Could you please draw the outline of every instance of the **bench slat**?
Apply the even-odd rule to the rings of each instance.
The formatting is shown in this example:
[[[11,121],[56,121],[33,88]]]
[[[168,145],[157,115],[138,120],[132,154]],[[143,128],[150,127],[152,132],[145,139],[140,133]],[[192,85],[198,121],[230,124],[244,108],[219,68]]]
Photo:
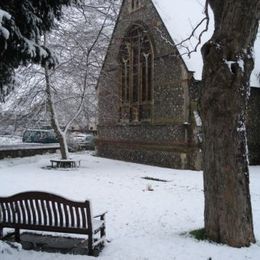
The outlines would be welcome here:
[[[64,218],[63,214],[62,207],[63,204],[61,203],[57,203],[58,211],[59,215],[58,213],[59,217],[60,225],[62,227],[64,227]]]
[[[17,222],[20,223],[21,223],[21,213],[19,205],[19,201],[15,201],[14,204],[17,217]]]
[[[50,204],[50,201],[46,201],[47,212],[48,214],[49,226],[53,226],[53,216]]]
[[[28,198],[26,201],[25,199],[25,207],[27,215],[27,224],[32,224],[32,216],[29,203],[29,202]]]
[[[33,225],[37,224],[38,220],[37,222],[36,213],[36,208],[33,202],[35,201],[33,200],[29,200],[29,204],[32,212],[32,218],[31,222],[32,220],[31,224],[35,224]]]
[[[56,202],[55,201],[51,201],[50,203],[52,210],[53,218],[54,222],[54,226],[58,226],[58,216],[56,206]]]
[[[1,216],[0,216],[3,222],[6,222],[6,212],[4,208],[5,208],[4,205],[4,203],[0,203],[0,208],[1,206],[0,212],[1,210]]]
[[[13,222],[12,206],[12,203],[8,202],[7,206],[8,204],[8,208],[7,208],[9,212],[8,211],[9,219],[8,221],[10,222]]]
[[[75,207],[71,206],[69,206],[69,209],[71,210],[69,210],[71,218],[71,227],[75,227],[75,217],[74,213],[76,213],[74,211]]]
[[[10,209],[11,213],[10,211],[11,215],[11,222],[15,223],[16,221],[16,212],[14,204],[14,202],[10,202]]]
[[[40,200],[40,202],[43,214],[43,225],[47,225],[47,215],[45,201],[44,200]]]
[[[65,225],[63,226],[68,227],[69,227],[69,217],[68,210],[68,206],[63,204],[64,213],[65,221]]]
[[[37,199],[35,201],[35,209],[37,213],[37,218],[39,225],[43,225],[42,216],[41,205],[41,201]]]
[[[22,223],[26,224],[24,223],[26,223],[26,216],[25,201],[23,200],[20,201],[20,206],[22,214],[21,213],[22,216],[22,220],[23,218]]]
[[[80,222],[81,218],[80,220],[81,211],[80,209],[82,208],[79,207],[75,207],[76,215],[77,225],[76,225],[79,229],[81,226],[81,220]]]
[[[8,203],[4,203],[5,210],[6,216],[5,215],[6,219],[6,222],[10,221],[11,215],[9,207],[9,203],[7,202]]]

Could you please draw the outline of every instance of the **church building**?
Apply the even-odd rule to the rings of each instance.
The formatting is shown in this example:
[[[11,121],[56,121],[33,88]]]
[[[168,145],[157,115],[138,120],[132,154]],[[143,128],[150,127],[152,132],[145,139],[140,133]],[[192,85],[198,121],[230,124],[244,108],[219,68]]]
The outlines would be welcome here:
[[[98,155],[103,157],[148,164],[183,169],[201,169],[201,143],[202,139],[201,132],[201,123],[198,111],[198,102],[200,81],[196,79],[201,77],[202,59],[199,51],[189,56],[188,52],[194,48],[197,41],[196,37],[190,41],[178,45],[184,38],[182,30],[186,30],[188,34],[192,31],[192,27],[203,18],[202,8],[197,1],[185,0],[183,6],[187,5],[186,11],[190,10],[192,17],[192,22],[188,19],[182,23],[184,14],[175,10],[174,1],[170,0],[123,0],[119,15],[105,59],[98,84],[99,116],[97,150]],[[210,34],[205,35],[204,41],[208,39]],[[170,19],[174,15],[174,20]]]

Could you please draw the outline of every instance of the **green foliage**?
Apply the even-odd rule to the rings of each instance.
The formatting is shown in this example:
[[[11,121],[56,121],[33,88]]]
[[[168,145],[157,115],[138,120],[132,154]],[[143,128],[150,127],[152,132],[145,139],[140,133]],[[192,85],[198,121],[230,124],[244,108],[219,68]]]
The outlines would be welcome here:
[[[207,240],[206,233],[205,234],[205,229],[203,228],[195,230],[194,230],[190,232],[190,236],[191,234],[195,239],[200,240]]]

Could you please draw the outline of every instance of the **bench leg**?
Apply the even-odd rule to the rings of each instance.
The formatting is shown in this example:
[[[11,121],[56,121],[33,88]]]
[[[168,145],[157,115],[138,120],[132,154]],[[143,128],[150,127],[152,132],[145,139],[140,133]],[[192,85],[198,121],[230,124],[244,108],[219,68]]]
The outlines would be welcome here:
[[[16,242],[20,242],[20,231],[17,227],[17,229],[15,229],[15,240]]]
[[[0,240],[3,239],[3,227],[1,227],[0,230]]]
[[[105,237],[106,236],[105,223],[104,225],[101,229],[100,232],[101,238]],[[105,215],[102,215],[101,218],[101,220],[105,222]]]
[[[88,238],[88,255],[93,256],[94,252],[93,243],[93,239],[92,235],[89,235]]]

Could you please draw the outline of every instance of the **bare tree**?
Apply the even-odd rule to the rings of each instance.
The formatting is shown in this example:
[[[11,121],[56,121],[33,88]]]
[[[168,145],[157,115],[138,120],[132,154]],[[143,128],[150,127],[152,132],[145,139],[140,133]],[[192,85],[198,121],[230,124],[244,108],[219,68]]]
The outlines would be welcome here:
[[[48,35],[48,46],[54,50],[59,59],[59,63],[54,71],[48,71],[48,80],[52,94],[53,106],[61,128],[67,131],[72,122],[78,121],[81,126],[85,125],[90,121],[96,119],[96,92],[95,88],[98,76],[109,40],[109,35],[115,20],[115,2],[106,0],[95,1],[93,0],[86,0],[83,4],[71,7],[64,10],[65,15],[60,23],[57,24],[54,32]],[[39,67],[31,66],[20,70],[20,87],[17,87],[7,101],[6,107],[10,108],[13,113],[19,115],[16,119],[20,119],[28,125],[41,125],[45,120],[45,126],[50,114],[47,104],[47,97],[50,97],[45,93],[46,72]]]
[[[215,30],[213,36],[202,48],[202,53],[204,62],[203,75],[203,86],[201,100],[201,115],[203,124],[204,138],[203,152],[204,170],[205,214],[205,228],[206,234],[209,239],[236,247],[248,246],[255,241],[253,230],[252,212],[250,198],[249,183],[248,155],[245,123],[247,103],[249,95],[249,79],[254,66],[254,61],[252,51],[257,32],[260,15],[260,0],[208,0],[207,4],[212,8],[215,19]]]
[[[95,77],[97,72],[101,65],[101,52],[100,47],[105,47],[102,45],[110,10],[112,5],[110,2],[109,5],[102,6],[102,16],[100,16],[100,7],[95,7],[95,16],[93,17],[93,11],[86,14],[86,6],[79,8],[76,6],[74,10],[70,10],[71,13],[70,18],[75,23],[63,23],[62,30],[59,27],[59,32],[63,33],[63,37],[59,37],[65,42],[61,51],[65,53],[64,59],[57,71],[53,75],[54,83],[51,83],[49,72],[47,67],[45,67],[46,90],[48,99],[48,103],[50,111],[51,120],[51,124],[57,135],[59,140],[62,159],[68,159],[68,148],[66,138],[67,132],[72,124],[82,111],[85,100],[89,89],[93,88],[96,81]],[[65,123],[63,131],[60,125],[56,112],[54,94],[51,87],[55,89],[57,100],[60,100],[60,95],[56,92],[57,86],[61,83],[70,84],[68,89],[78,88],[80,89],[80,93],[77,99],[73,98],[76,103],[71,101],[71,97],[67,96],[67,100],[58,104],[66,103],[74,113],[70,113],[69,120]],[[83,34],[88,36],[88,41],[87,43],[78,36]],[[81,19],[82,23],[77,23],[73,20],[78,20]],[[68,80],[64,83],[64,76]],[[59,50],[58,45],[55,50]],[[62,86],[57,89],[62,90]],[[70,106],[72,102],[75,106]],[[93,20],[91,22],[89,15]],[[92,10],[95,6],[91,6]],[[75,46],[77,46],[76,52],[75,50]]]

